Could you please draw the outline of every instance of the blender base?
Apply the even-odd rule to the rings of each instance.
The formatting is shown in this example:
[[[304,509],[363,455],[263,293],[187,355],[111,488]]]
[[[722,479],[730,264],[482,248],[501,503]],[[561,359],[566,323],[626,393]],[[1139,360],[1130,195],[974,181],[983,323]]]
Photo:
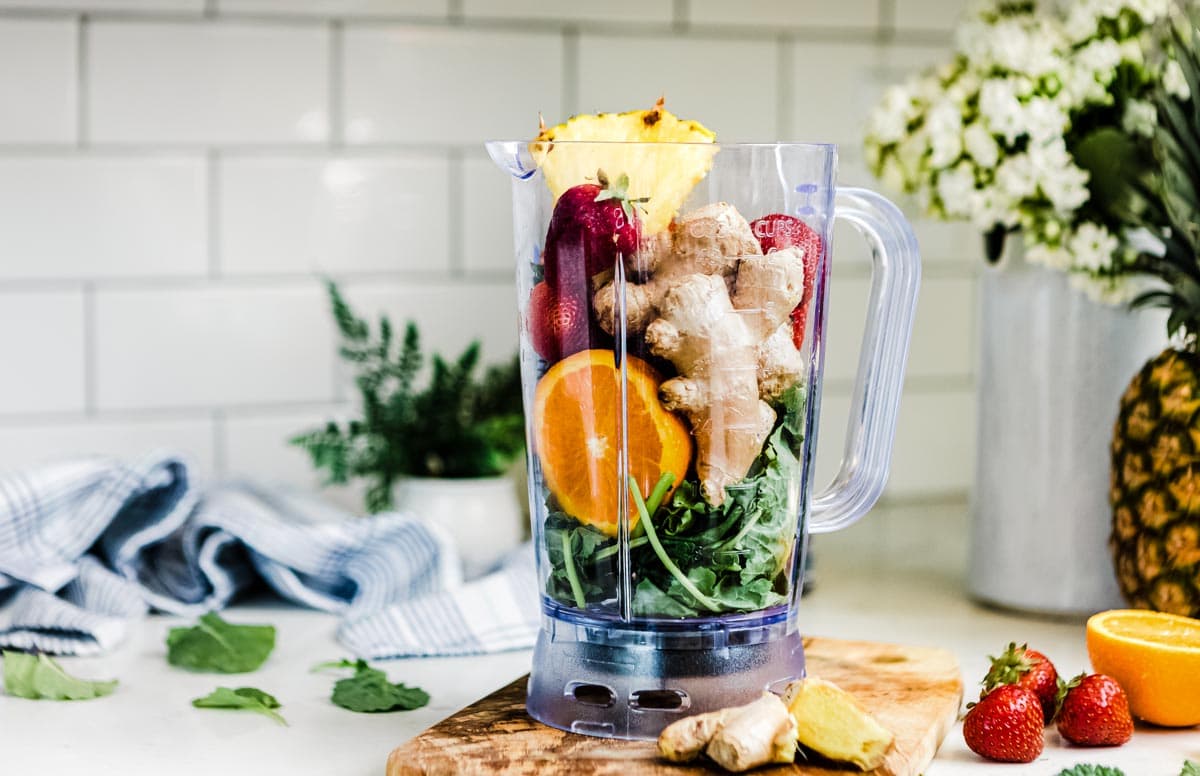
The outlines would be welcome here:
[[[764,642],[697,648],[666,648],[648,645],[618,645],[569,640],[557,641],[543,629],[535,648],[526,704],[529,715],[542,723],[566,731],[600,737],[636,740],[654,740],[665,726],[682,717],[751,702],[767,690],[781,691],[787,682],[804,676],[803,642],[798,632]]]

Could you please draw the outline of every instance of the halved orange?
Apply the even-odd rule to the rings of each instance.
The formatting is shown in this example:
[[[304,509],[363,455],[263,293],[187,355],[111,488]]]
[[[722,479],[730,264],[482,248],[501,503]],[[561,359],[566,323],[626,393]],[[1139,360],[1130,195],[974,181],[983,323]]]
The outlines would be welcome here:
[[[1126,692],[1132,714],[1145,721],[1164,726],[1180,727],[1200,724],[1200,620],[1173,614],[1141,610],[1110,610],[1092,616],[1087,623],[1087,646],[1093,670],[1113,677]]]
[[[534,421],[536,450],[547,486],[565,512],[609,535],[618,534],[618,504],[624,489],[618,479],[620,400],[621,375],[610,350],[584,350],[554,364],[540,380],[535,391]],[[662,406],[657,395],[661,379],[652,367],[633,356],[627,357],[627,388],[629,471],[646,496],[666,471],[676,476],[671,490],[683,480],[692,456],[692,439],[683,421]],[[630,530],[636,525],[638,514],[630,509]]]

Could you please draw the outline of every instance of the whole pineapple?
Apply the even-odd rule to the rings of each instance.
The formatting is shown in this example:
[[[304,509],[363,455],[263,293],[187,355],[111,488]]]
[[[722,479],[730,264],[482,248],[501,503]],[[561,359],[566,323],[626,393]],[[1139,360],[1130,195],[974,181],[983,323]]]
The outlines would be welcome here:
[[[1114,511],[1110,545],[1121,590],[1132,606],[1200,617],[1200,354],[1200,139],[1200,32],[1193,21],[1175,32],[1173,46],[1193,97],[1185,102],[1161,93],[1158,98],[1159,126],[1154,141],[1156,172],[1153,183],[1144,190],[1138,222],[1160,235],[1166,249],[1160,254],[1140,257],[1141,269],[1163,281],[1165,288],[1142,295],[1134,305],[1163,307],[1169,309],[1168,331],[1180,345],[1167,349],[1144,366],[1123,394],[1113,436],[1110,500]]]

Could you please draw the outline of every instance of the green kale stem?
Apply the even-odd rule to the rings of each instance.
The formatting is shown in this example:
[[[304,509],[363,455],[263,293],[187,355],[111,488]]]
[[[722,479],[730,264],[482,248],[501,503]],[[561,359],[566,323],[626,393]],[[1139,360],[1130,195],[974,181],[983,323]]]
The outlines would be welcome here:
[[[663,472],[645,503],[646,511],[652,518],[657,512],[662,502],[674,481],[675,477],[671,472]],[[645,535],[645,519],[640,519],[637,527],[631,532],[630,549],[635,549],[649,543]],[[596,561],[604,560],[618,553],[620,546],[618,542],[597,552],[592,558]]]
[[[563,531],[561,540],[566,572],[577,608],[586,609],[586,599],[576,569],[572,552],[572,531]]]
[[[659,540],[647,509],[647,504],[644,502],[635,479],[630,475],[629,480],[629,489],[636,505],[648,539],[656,554],[667,570],[702,606],[715,613],[720,613],[720,606],[703,594],[687,576],[683,574],[666,553]]]

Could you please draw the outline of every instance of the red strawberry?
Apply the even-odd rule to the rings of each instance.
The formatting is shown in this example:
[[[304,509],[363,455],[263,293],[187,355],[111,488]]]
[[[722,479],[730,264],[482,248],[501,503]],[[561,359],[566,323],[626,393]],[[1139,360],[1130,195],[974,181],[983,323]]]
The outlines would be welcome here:
[[[604,270],[612,268],[618,254],[631,254],[637,250],[640,237],[640,222],[633,207],[639,201],[628,197],[628,176],[623,175],[615,182],[610,182],[602,170],[597,170],[597,184],[588,183],[577,185],[565,191],[556,203],[547,235],[544,258],[546,278],[554,282],[560,273],[580,274],[586,278]]]
[[[815,282],[815,275],[823,257],[824,247],[820,235],[801,220],[784,214],[771,214],[753,221],[750,225],[764,253],[797,246],[803,250],[805,265],[804,293],[800,302],[791,314],[793,329],[793,341],[798,350],[803,347],[808,309]]]
[[[1126,694],[1118,683],[1109,676],[1098,674],[1085,675],[1081,674],[1067,683],[1060,683],[1060,704],[1057,716],[1057,728],[1060,735],[1073,744],[1088,746],[1119,746],[1129,741],[1133,733],[1133,722],[1129,709]]]
[[[590,347],[590,326],[587,306],[578,296],[558,294],[546,281],[534,285],[530,296],[528,318],[531,340],[535,351],[545,360],[551,363]]]
[[[1032,762],[1041,754],[1044,745],[1042,711],[1037,696],[1031,691],[1016,685],[1002,685],[971,706],[963,722],[964,740],[972,751],[990,760],[1025,763]]]
[[[1057,702],[1058,684],[1058,676],[1055,667],[1042,653],[1028,649],[1026,644],[1018,647],[1015,643],[1010,643],[1005,651],[998,657],[990,657],[991,667],[983,681],[985,695],[1001,685],[1016,684],[1034,692],[1041,704],[1045,724],[1049,724],[1053,717]]]

